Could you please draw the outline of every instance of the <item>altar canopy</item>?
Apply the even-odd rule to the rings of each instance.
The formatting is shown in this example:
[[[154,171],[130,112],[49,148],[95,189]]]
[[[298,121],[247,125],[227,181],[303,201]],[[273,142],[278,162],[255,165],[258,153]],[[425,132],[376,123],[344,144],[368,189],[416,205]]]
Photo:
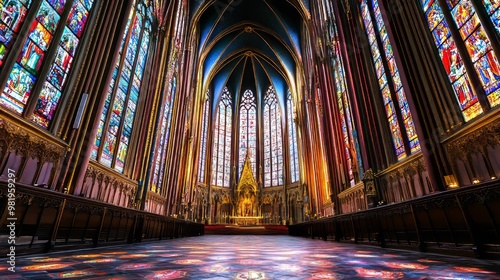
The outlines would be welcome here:
[[[258,208],[259,204],[258,193],[258,185],[256,181],[251,167],[250,156],[247,150],[245,161],[244,165],[240,179],[235,193],[237,206],[236,212],[236,216],[241,217],[253,217],[258,216]]]

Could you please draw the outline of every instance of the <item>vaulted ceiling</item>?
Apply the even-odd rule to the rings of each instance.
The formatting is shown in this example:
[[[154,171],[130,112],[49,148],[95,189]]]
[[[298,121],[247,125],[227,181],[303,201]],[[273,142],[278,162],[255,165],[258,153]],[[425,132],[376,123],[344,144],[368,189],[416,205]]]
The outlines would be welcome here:
[[[191,8],[192,27],[197,30],[196,34],[198,42],[199,70],[202,75],[203,89],[211,88],[214,95],[214,100],[217,101],[223,88],[227,86],[229,90],[237,99],[245,90],[249,89],[256,93],[259,100],[270,85],[275,87],[282,106],[287,88],[295,89],[296,76],[302,60],[302,51],[301,36],[305,18],[308,14],[308,1],[288,0],[213,0],[211,1],[193,1]]]

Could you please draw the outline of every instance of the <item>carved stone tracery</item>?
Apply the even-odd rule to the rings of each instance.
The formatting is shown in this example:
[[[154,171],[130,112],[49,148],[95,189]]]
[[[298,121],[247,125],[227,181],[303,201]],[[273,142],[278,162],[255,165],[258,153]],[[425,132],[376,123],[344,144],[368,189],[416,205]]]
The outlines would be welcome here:
[[[468,156],[475,153],[479,153],[484,154],[488,146],[493,147],[500,145],[500,120],[496,120],[478,129],[473,131],[462,137],[453,141],[446,145],[447,152],[449,157],[452,162],[454,162],[458,159],[462,160],[467,160]]]
[[[118,176],[91,164],[87,167],[86,176],[86,182],[91,181],[91,184],[84,185],[79,195],[105,202],[126,207],[133,207],[137,190],[137,185],[125,178],[118,177]],[[119,198],[116,202],[115,199],[118,196]]]
[[[7,152],[13,152],[19,155],[26,156],[35,157],[43,161],[52,162],[54,163],[61,160],[67,150],[65,148],[43,139],[19,126],[15,125],[0,117],[0,142],[4,142],[3,146]]]
[[[66,146],[55,144],[56,140],[52,141],[48,140],[49,136],[45,137],[38,132],[30,130],[30,127],[22,127],[11,122],[5,119],[0,116],[0,164],[5,163],[9,154],[14,154],[23,157],[23,162],[20,169],[16,173],[17,178],[22,178],[23,169],[21,168],[25,165],[29,158],[37,159],[37,173],[45,163],[52,163],[51,178],[47,181],[51,183],[59,168],[68,148]],[[0,170],[0,175],[4,171]]]
[[[475,181],[479,179],[484,180],[496,179],[497,175],[499,171],[494,169],[491,157],[495,158],[495,154],[490,154],[489,147],[496,150],[500,145],[500,119],[497,119],[485,124],[478,128],[459,136],[445,144],[448,158],[453,165],[454,163],[454,169],[462,162],[468,174],[461,173],[457,170],[453,170],[456,178],[462,178],[459,184],[468,184],[466,177],[470,183],[476,183]],[[486,179],[482,172],[477,169],[482,167],[478,166],[478,162],[483,162],[489,175]]]

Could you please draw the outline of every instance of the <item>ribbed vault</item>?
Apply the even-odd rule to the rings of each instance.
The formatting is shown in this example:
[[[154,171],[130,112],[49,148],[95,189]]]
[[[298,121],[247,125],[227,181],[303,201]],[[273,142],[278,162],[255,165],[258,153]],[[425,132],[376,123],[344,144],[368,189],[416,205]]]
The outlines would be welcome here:
[[[302,57],[300,37],[303,26],[303,19],[307,17],[307,1],[259,0],[247,1],[243,0],[229,1],[216,0],[203,3],[195,0],[192,7],[192,28],[196,29],[199,59],[198,69],[202,83],[203,92],[210,87],[214,97],[214,101],[218,100],[222,89],[226,86],[235,97],[235,101],[239,101],[239,97],[245,90],[249,89],[256,93],[259,100],[270,85],[274,86],[279,96],[280,102],[283,108],[287,88],[296,91],[296,77],[300,74]]]

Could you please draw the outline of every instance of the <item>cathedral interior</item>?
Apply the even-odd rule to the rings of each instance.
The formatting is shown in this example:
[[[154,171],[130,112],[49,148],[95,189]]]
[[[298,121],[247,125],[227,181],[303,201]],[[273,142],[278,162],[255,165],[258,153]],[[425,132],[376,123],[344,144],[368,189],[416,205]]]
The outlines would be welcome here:
[[[28,279],[86,277],[94,279],[170,279],[186,277],[193,279],[227,279],[324,279],[367,278],[386,279],[426,279],[431,274],[440,279],[489,278],[500,273],[500,23],[500,0],[7,0],[0,0],[0,109],[0,244],[0,259],[5,258],[0,275],[13,278],[11,261],[18,256],[16,269]],[[230,226],[250,229],[248,239],[218,235],[216,231]],[[119,254],[139,257],[143,262],[120,261]],[[285,231],[282,237],[266,234],[266,230]],[[71,252],[73,258],[48,253]],[[257,237],[251,229],[263,229]]]

